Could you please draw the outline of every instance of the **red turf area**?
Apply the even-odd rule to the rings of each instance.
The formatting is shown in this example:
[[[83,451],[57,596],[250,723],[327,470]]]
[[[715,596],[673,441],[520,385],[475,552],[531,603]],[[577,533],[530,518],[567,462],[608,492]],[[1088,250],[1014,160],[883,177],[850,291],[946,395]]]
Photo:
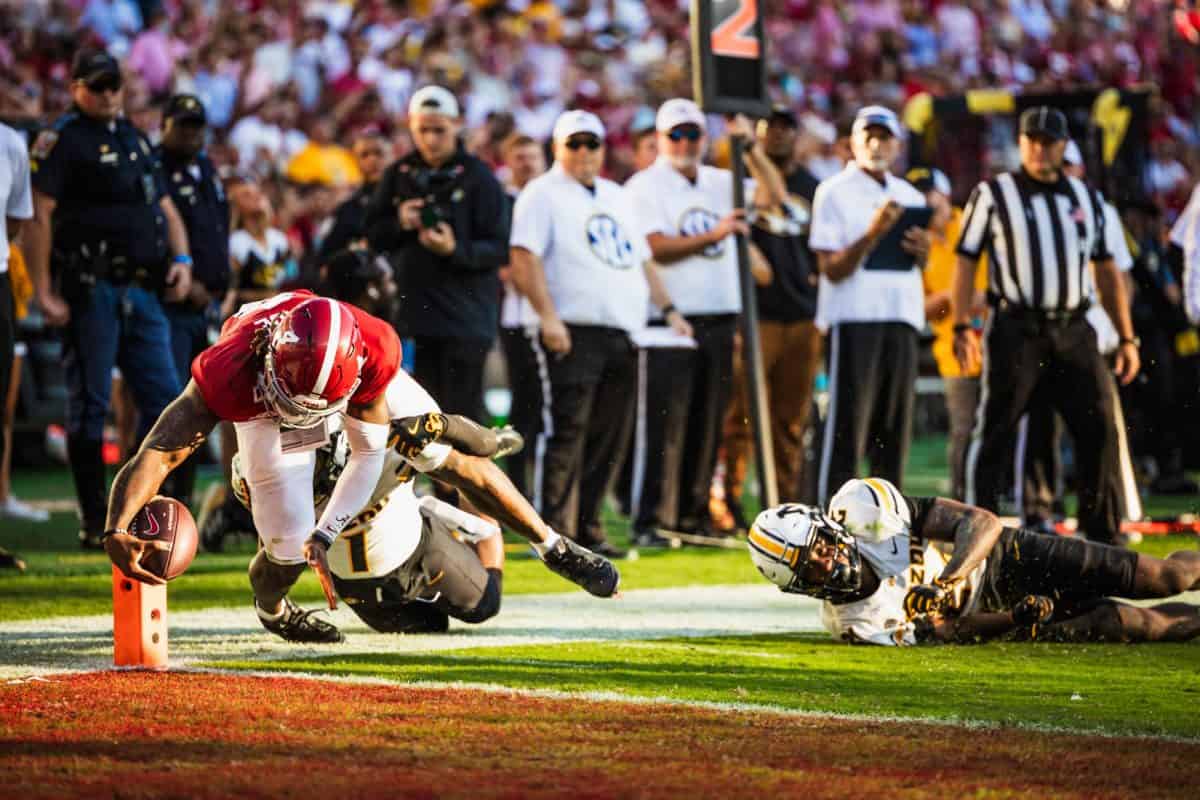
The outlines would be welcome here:
[[[291,797],[361,800],[376,797],[572,797],[787,796],[804,798],[903,795],[945,798],[969,795],[1047,797],[1196,796],[1195,768],[1200,762],[1200,744],[1061,736],[1013,731],[972,731],[950,727],[816,719],[686,708],[532,698],[513,694],[178,673],[93,673],[0,687],[0,770],[6,797]]]

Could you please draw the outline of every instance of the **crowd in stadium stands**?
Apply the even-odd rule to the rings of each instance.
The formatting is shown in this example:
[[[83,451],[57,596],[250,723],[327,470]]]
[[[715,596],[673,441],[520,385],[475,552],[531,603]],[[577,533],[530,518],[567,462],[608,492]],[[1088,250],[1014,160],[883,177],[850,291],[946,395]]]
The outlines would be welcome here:
[[[206,151],[228,182],[253,188],[232,193],[238,238],[270,241],[289,271],[282,283],[315,276],[336,209],[359,189],[364,171],[351,146],[366,133],[396,160],[415,152],[407,116],[412,93],[431,83],[449,88],[461,107],[462,143],[507,186],[520,185],[505,157],[525,141],[547,143],[563,110],[590,110],[603,122],[607,146],[602,174],[621,183],[649,162],[638,153],[663,101],[692,95],[688,0],[413,0],[409,2],[311,0],[31,0],[0,3],[0,118],[33,133],[69,108],[72,56],[82,47],[103,47],[123,66],[125,115],[156,142],[168,98],[183,92],[202,100],[210,133]],[[845,138],[857,110],[874,103],[898,110],[915,94],[952,95],[983,87],[1027,91],[1154,84],[1145,185],[1160,214],[1148,240],[1165,231],[1184,207],[1200,173],[1200,53],[1196,16],[1178,12],[1169,0],[761,0],[770,52],[768,87],[772,100],[798,120],[796,159],[818,180],[836,175],[849,156]],[[724,120],[708,118],[712,161],[729,164]],[[971,186],[954,186],[954,199],[962,201]]]

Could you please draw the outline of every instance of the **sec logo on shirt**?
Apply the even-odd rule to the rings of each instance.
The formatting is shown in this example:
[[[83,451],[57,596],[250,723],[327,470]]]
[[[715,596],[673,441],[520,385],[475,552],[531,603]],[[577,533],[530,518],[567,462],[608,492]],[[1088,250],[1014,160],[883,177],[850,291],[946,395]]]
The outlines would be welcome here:
[[[691,208],[684,212],[679,223],[680,236],[695,236],[704,234],[714,229],[719,221],[718,216],[709,210],[700,208]],[[702,251],[702,255],[709,258],[717,258],[721,256],[724,250],[724,238],[721,241],[709,246]]]
[[[589,219],[586,226],[586,232],[589,246],[595,256],[607,265],[616,269],[626,270],[632,268],[635,264],[633,244],[613,217],[606,214],[598,214]]]

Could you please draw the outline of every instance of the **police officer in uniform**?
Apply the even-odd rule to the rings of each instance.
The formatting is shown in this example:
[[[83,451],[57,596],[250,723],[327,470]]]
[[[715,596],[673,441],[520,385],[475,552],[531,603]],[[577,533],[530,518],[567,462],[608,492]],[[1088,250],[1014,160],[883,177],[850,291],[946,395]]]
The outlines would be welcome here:
[[[150,144],[141,132],[122,115],[122,77],[118,63],[104,51],[81,51],[73,62],[71,90],[74,106],[38,137],[31,151],[35,214],[27,242],[27,256],[40,305],[50,324],[65,326],[65,350],[68,387],[68,450],[82,519],[81,540],[85,548],[99,548],[106,514],[106,475],[101,451],[103,427],[109,407],[113,366],[121,366],[141,414],[142,435],[181,389],[170,346],[170,328],[157,294],[174,303],[183,300],[190,292],[191,266],[185,227],[165,187]]]
[[[219,325],[219,306],[228,286],[230,273],[230,207],[221,180],[213,163],[203,149],[206,130],[206,111],[200,100],[193,95],[182,94],[171,97],[164,111],[161,144],[156,151],[168,192],[185,225],[193,259],[191,290],[182,301],[164,306],[171,329],[171,341],[175,367],[182,387],[189,380],[191,360],[210,344],[208,333]],[[182,501],[190,504],[194,480],[194,456],[174,472],[172,494]]]

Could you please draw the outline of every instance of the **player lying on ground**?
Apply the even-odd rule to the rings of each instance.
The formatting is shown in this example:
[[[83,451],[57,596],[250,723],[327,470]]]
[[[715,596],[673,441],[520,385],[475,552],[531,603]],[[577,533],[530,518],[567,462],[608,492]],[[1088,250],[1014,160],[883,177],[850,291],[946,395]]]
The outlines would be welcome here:
[[[784,591],[822,598],[821,619],[833,636],[846,641],[884,645],[979,641],[1019,630],[1034,638],[1067,641],[1182,641],[1200,635],[1200,608],[1176,602],[1141,608],[1112,600],[1162,598],[1200,588],[1200,552],[1182,550],[1162,559],[1084,540],[1004,527],[993,513],[944,498],[906,498],[890,483],[878,478],[848,481],[830,501],[828,510],[788,503],[760,513],[749,533],[750,554],[760,572]],[[953,544],[953,555],[947,560],[933,542]]]
[[[469,623],[480,623],[498,614],[501,602],[504,549],[500,530],[495,524],[429,496],[418,500],[412,492],[413,470],[394,449],[390,451],[368,506],[352,519],[327,554],[336,592],[369,627],[384,633],[445,632],[450,617]],[[345,464],[349,446],[340,430],[317,452],[313,491],[316,512],[320,512]],[[487,443],[487,435],[496,435],[459,417],[455,423],[470,431],[475,455],[496,457],[517,451],[521,445],[519,434],[507,429],[504,442]],[[249,484],[243,477],[239,455],[233,457],[233,494],[248,509],[252,508]],[[411,430],[410,420],[393,423],[399,430]]]
[[[336,642],[343,638],[335,627],[298,608],[285,596],[309,563],[323,576],[328,570],[326,553],[347,523],[366,505],[382,471],[392,420],[439,411],[426,391],[400,369],[400,343],[391,325],[349,304],[303,292],[289,292],[245,306],[225,323],[219,340],[192,362],[192,379],[180,396],[162,413],[136,455],[118,473],[111,491],[105,537],[106,552],[126,576],[151,583],[162,582],[138,563],[144,552],[157,544],[144,542],[126,532],[132,518],[160,487],[166,476],[200,445],[220,419],[234,421],[244,474],[254,495],[253,516],[263,547],[248,569],[259,617],[266,628],[291,641]],[[445,431],[431,431],[423,449],[407,448],[405,458],[413,467],[461,490],[474,506],[530,540],[549,568],[603,598],[615,594],[620,577],[613,564],[551,531],[492,461],[458,452],[436,438]],[[314,520],[312,486],[315,451],[328,439],[327,418],[340,414],[351,454],[319,521]]]

